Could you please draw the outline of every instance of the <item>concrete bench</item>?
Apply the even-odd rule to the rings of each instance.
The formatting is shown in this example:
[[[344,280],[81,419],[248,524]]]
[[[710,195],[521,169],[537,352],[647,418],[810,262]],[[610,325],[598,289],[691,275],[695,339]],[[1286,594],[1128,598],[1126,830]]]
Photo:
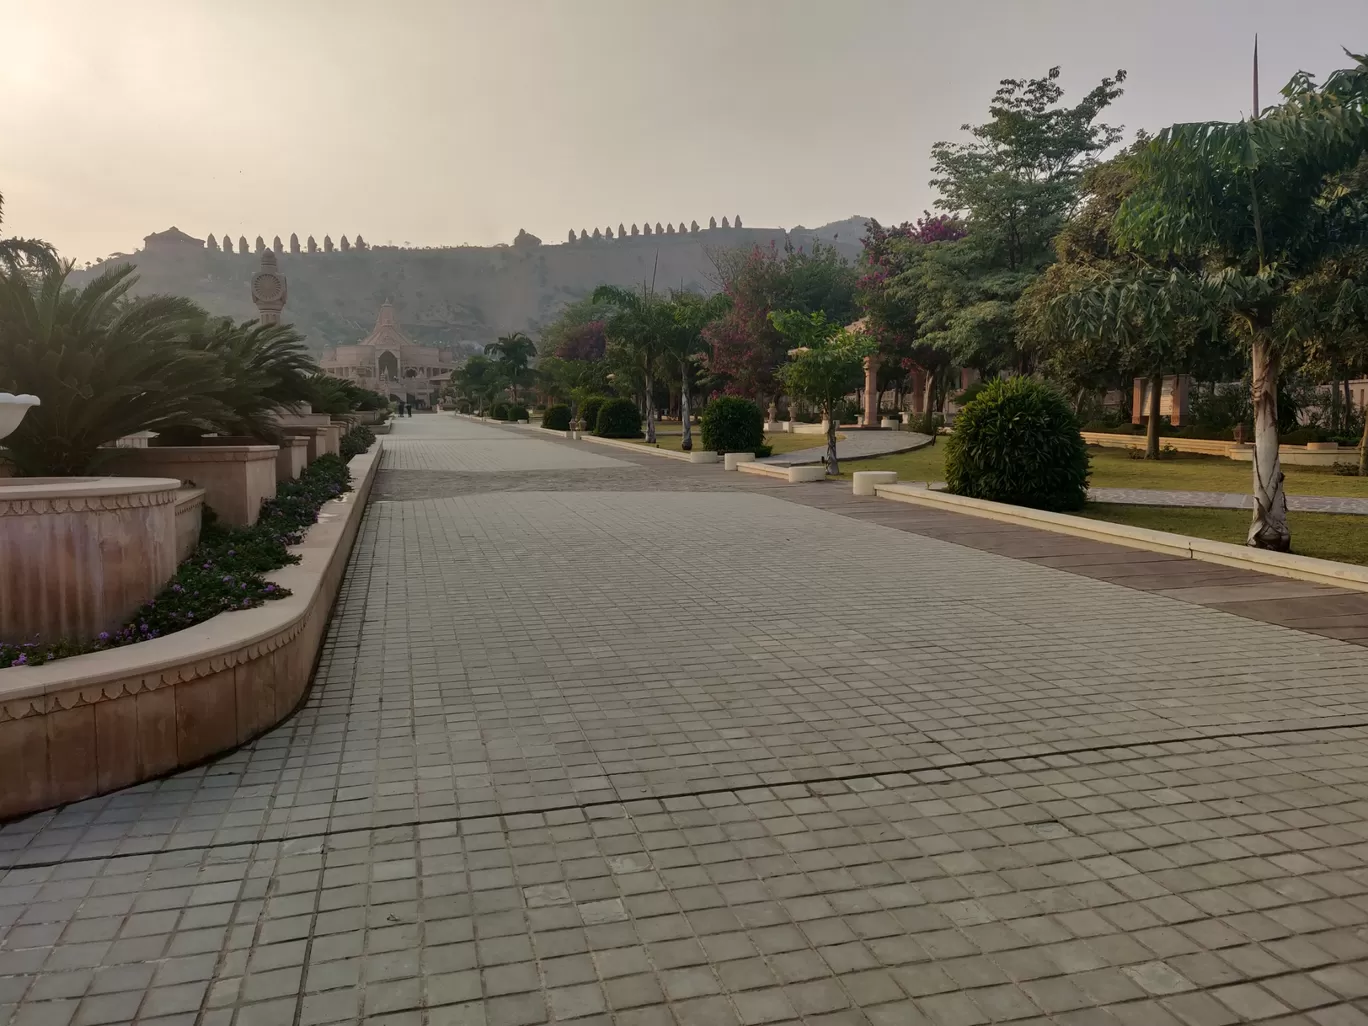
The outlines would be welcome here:
[[[824,481],[826,477],[826,470],[824,465],[817,465],[813,466],[795,466],[787,468],[787,477],[788,483],[803,483]]]
[[[693,464],[713,464],[719,462],[719,457],[717,452],[712,450],[694,450],[689,453],[689,462]]]
[[[727,471],[736,471],[739,464],[754,462],[756,458],[754,452],[729,452],[724,455],[724,469]]]
[[[853,474],[853,494],[859,496],[874,496],[876,485],[892,484],[897,482],[897,473],[893,471],[858,471]]]

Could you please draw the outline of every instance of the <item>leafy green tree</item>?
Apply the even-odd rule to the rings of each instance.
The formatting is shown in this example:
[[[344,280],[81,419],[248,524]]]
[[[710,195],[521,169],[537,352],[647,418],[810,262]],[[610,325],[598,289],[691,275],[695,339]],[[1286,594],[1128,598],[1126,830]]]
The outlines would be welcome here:
[[[1283,102],[1239,123],[1214,122],[1172,125],[1144,150],[1139,160],[1140,180],[1118,215],[1118,238],[1152,259],[1164,260],[1175,254],[1200,266],[1193,272],[1175,272],[1174,289],[1185,287],[1213,321],[1231,319],[1247,340],[1250,348],[1254,418],[1253,511],[1248,544],[1285,552],[1290,546],[1286,499],[1279,457],[1277,394],[1289,332],[1284,322],[1297,280],[1362,243],[1366,226],[1361,196],[1336,187],[1335,178],[1354,168],[1368,147],[1368,58],[1351,54],[1356,66],[1333,72],[1321,87],[1307,73],[1298,73],[1282,91]]]
[[[514,402],[518,400],[517,389],[519,384],[529,382],[529,362],[536,356],[537,350],[536,344],[522,331],[499,337],[496,341],[485,346],[485,355],[493,358],[507,382]]]
[[[666,305],[672,321],[666,328],[662,349],[664,355],[676,365],[680,378],[680,403],[682,428],[681,449],[686,452],[692,450],[691,401],[695,360],[705,351],[704,330],[727,312],[731,303],[730,297],[720,293],[707,298],[688,292],[675,292]]]
[[[838,474],[836,405],[862,382],[864,359],[877,351],[877,341],[869,335],[848,330],[830,321],[820,312],[783,311],[770,314],[775,328],[790,345],[789,361],[779,368],[778,377],[789,395],[806,400],[821,409],[827,422],[826,466],[829,474]]]
[[[470,356],[452,375],[452,390],[457,396],[475,407],[479,415],[483,417],[486,406],[493,401],[494,397],[507,386],[508,382],[499,364],[485,356]]]
[[[32,268],[44,265],[57,266],[57,259],[55,251],[49,243],[35,239],[10,238],[0,237],[0,271],[12,273],[24,268]],[[3,225],[3,195],[0,193],[0,225]]]
[[[941,142],[932,147],[935,177],[931,184],[941,192],[936,206],[962,219],[969,230],[963,239],[923,248],[889,287],[894,294],[904,289],[916,311],[921,342],[949,353],[953,363],[978,369],[986,377],[1003,369],[1030,370],[1034,355],[1023,348],[1016,335],[1015,304],[1037,275],[1054,259],[1052,240],[1076,204],[1082,175],[1120,136],[1120,130],[1097,120],[1120,94],[1125,71],[1104,79],[1074,107],[1060,106],[1059,68],[1052,68],[1042,79],[1003,80],[990,106],[990,120],[979,126],[963,126],[972,138],[962,143]]]
[[[210,423],[222,412],[223,364],[216,354],[187,345],[187,337],[203,323],[204,312],[188,300],[165,296],[132,298],[129,293],[135,283],[131,267],[122,264],[78,288],[65,285],[70,269],[48,261],[33,268],[0,269],[0,390],[38,394],[43,404],[29,411],[18,430],[4,442],[20,475],[61,476],[85,474],[99,467],[102,446],[140,431],[161,431],[189,424]]]
[[[613,308],[605,327],[610,356],[642,386],[645,398],[645,438],[648,443],[656,442],[654,393],[656,372],[670,332],[674,325],[673,313],[662,297],[645,286],[640,293],[616,286],[602,285],[593,292],[593,300]]]

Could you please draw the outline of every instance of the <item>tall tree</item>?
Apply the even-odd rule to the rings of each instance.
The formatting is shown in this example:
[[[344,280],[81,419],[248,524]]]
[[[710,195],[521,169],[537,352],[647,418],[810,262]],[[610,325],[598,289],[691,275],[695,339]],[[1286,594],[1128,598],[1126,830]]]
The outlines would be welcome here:
[[[1283,551],[1290,547],[1286,498],[1279,456],[1277,394],[1287,336],[1279,327],[1299,278],[1363,243],[1368,227],[1359,196],[1336,187],[1335,178],[1353,168],[1368,148],[1368,58],[1350,54],[1356,66],[1332,73],[1320,87],[1308,73],[1300,72],[1282,89],[1283,103],[1255,113],[1245,121],[1178,124],[1163,131],[1140,156],[1140,182],[1118,215],[1118,236],[1143,254],[1162,259],[1173,253],[1199,263],[1201,270],[1180,275],[1175,284],[1186,286],[1214,319],[1232,319],[1248,341],[1251,356],[1255,443],[1253,466],[1254,509],[1248,539],[1249,545]]]
[[[668,308],[672,323],[668,326],[662,351],[677,365],[680,378],[680,405],[682,430],[681,449],[687,452],[692,450],[691,421],[691,398],[695,360],[705,350],[704,329],[727,312],[731,301],[726,295],[720,293],[707,297],[687,292],[676,292],[669,299]]]
[[[511,398],[515,403],[518,399],[517,386],[527,381],[530,361],[536,354],[536,344],[522,331],[499,337],[496,341],[485,346],[485,354],[496,362],[503,376],[509,384]]]
[[[939,208],[963,219],[969,232],[961,241],[928,249],[895,285],[918,292],[922,340],[950,353],[955,363],[989,374],[1003,369],[1030,370],[1033,356],[1017,342],[1012,307],[1037,274],[1054,259],[1051,241],[1077,202],[1081,176],[1099,154],[1119,140],[1121,130],[1098,121],[1103,111],[1121,94],[1125,71],[1104,79],[1075,106],[1063,106],[1058,67],[1039,79],[1004,79],[989,106],[990,119],[980,126],[963,125],[972,138],[966,142],[937,142],[932,151]]]
[[[645,405],[645,434],[647,442],[655,443],[655,376],[666,338],[673,323],[672,315],[662,297],[644,285],[640,293],[615,286],[601,285],[593,293],[593,302],[606,304],[614,309],[605,327],[610,356],[615,358],[637,378],[643,389]]]

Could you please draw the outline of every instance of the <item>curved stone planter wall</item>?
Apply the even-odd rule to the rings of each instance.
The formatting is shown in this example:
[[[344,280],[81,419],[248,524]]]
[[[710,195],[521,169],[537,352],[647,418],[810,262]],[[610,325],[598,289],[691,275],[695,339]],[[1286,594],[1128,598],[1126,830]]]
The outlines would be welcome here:
[[[350,462],[353,491],[323,507],[319,520],[296,550],[302,562],[271,573],[270,578],[294,594],[252,610],[222,614],[200,625],[157,640],[37,666],[0,669],[0,818],[6,818],[101,794],[183,768],[236,747],[279,723],[295,708],[305,693],[379,461],[380,444]]]
[[[179,482],[171,479],[102,477],[94,478],[18,478],[0,488],[0,637],[12,640],[90,638],[123,625],[128,615],[149,599],[171,578],[177,563],[177,509]]]

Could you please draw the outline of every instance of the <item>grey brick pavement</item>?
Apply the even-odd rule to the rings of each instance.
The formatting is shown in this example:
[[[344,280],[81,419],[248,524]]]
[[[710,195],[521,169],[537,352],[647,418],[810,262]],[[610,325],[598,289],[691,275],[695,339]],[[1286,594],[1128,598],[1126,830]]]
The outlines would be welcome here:
[[[453,495],[372,504],[351,565],[309,702],[295,719],[210,766],[0,828],[0,960],[0,1023],[578,1024],[1080,1024],[1368,1024],[1368,651],[744,491],[649,491],[669,467],[639,468],[642,491],[474,491],[468,471]],[[461,449],[492,428],[415,417],[413,443]],[[553,462],[573,447],[524,438],[531,462]]]

